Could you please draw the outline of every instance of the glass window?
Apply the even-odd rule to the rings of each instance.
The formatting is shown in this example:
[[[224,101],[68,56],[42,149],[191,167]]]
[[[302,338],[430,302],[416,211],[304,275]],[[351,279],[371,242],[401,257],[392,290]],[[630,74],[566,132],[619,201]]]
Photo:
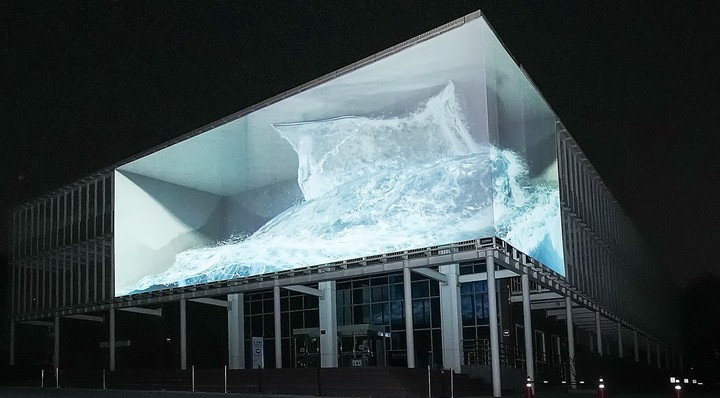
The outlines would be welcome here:
[[[394,284],[389,286],[389,291],[390,291],[389,295],[390,300],[403,300],[404,296],[403,287],[403,285],[399,284]]]
[[[416,300],[413,300],[413,324],[415,328],[421,329],[430,327],[430,308],[429,299],[420,299]]]
[[[462,324],[466,326],[469,325],[474,325],[475,314],[474,313],[474,297],[471,295],[462,295],[461,298],[462,322]]]
[[[390,302],[390,324],[393,329],[404,329],[404,322],[405,322],[403,314],[403,302]]]
[[[424,281],[420,281],[412,282],[412,297],[414,298],[418,298],[427,297],[429,296],[429,292],[428,281],[426,280],[422,280]]]

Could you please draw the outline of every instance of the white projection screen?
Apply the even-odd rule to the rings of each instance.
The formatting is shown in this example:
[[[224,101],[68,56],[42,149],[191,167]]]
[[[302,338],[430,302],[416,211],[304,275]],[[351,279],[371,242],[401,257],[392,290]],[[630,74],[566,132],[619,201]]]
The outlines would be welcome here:
[[[256,275],[353,258],[445,244],[496,235],[559,273],[564,274],[563,250],[555,143],[555,116],[494,35],[481,16],[395,52],[215,128],[125,164],[115,169],[115,296],[119,296]]]

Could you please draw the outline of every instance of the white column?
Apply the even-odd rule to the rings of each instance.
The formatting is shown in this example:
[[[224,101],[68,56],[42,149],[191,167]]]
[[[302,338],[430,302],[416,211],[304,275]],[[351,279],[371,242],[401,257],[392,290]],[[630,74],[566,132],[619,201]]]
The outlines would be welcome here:
[[[499,349],[498,319],[497,298],[495,279],[495,270],[494,257],[490,255],[486,257],[488,294],[489,320],[490,345],[491,351],[491,364],[493,392],[493,397],[501,397],[501,385]]]
[[[638,334],[636,330],[633,330],[633,340],[634,354],[635,362],[639,362],[639,349]]]
[[[228,363],[229,369],[245,369],[245,363],[244,308],[244,293],[235,293],[227,295],[228,304],[227,308],[228,326]]]
[[[679,353],[679,371],[682,372],[684,371],[683,358],[683,353],[681,350]]]
[[[116,315],[115,308],[110,308],[109,313],[109,371],[115,371],[116,367]]]
[[[523,315],[524,340],[525,348],[525,357],[527,377],[534,381],[535,380],[534,371],[533,340],[533,333],[531,315],[531,310],[529,286],[529,277],[527,273],[521,275]]]
[[[403,268],[404,303],[406,337],[407,355],[407,364],[408,368],[415,368],[414,334],[413,317],[412,295],[411,284],[411,270],[408,268]]]
[[[53,363],[55,368],[59,368],[60,360],[60,318],[57,314],[54,319],[54,352]]]
[[[575,358],[574,335],[574,326],[573,319],[572,302],[570,297],[566,297],[566,315],[567,321],[566,321],[568,340],[568,357],[570,369],[570,389],[577,389],[576,376]]]
[[[15,359],[16,331],[16,324],[15,322],[11,320],[10,325],[10,336],[9,359],[9,365],[13,366],[14,364],[15,366]]]
[[[182,370],[187,370],[187,301],[183,298],[180,302],[180,357],[180,365]]]
[[[336,297],[336,281],[319,282],[318,287],[322,294],[319,300],[319,324],[321,333],[320,338],[320,359],[321,367],[326,368],[334,368],[338,367],[338,345],[337,320]]]
[[[280,286],[275,285],[273,289],[274,305],[274,332],[275,362],[275,368],[282,368],[282,334],[281,323]]]
[[[452,369],[456,372],[460,373],[462,362],[462,341],[461,308],[459,282],[458,278],[459,270],[459,264],[441,265],[438,270],[447,277],[447,283],[440,282],[440,298],[441,320],[442,351],[443,367],[446,369]]]
[[[601,325],[600,316],[599,312],[595,312],[596,334],[597,351],[601,357],[604,355],[603,351]]]
[[[618,354],[619,358],[623,358],[623,349],[622,330],[622,326],[620,322],[617,322],[617,328],[618,348]]]

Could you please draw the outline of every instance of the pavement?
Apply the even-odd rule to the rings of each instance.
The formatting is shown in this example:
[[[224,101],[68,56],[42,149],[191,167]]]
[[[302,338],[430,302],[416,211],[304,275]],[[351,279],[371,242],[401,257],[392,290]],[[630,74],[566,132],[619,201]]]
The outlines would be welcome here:
[[[292,395],[275,395],[228,393],[190,392],[164,391],[117,390],[113,390],[49,388],[7,387],[0,386],[0,398],[71,398],[92,398],[96,397],[109,398],[226,398],[308,398],[308,396]],[[327,398],[340,398],[338,397],[324,397]]]
[[[235,393],[188,392],[168,391],[117,390],[111,390],[51,388],[7,387],[0,386],[0,398],[92,398],[96,397],[107,398],[307,398],[311,396],[301,395],[278,395]],[[597,393],[591,390],[568,393],[558,393],[554,392],[538,393],[535,398],[597,398]],[[613,398],[674,398],[673,393],[627,393],[617,392],[607,395]],[[715,398],[719,396],[717,392],[687,391],[682,398]],[[518,398],[525,395],[519,394],[503,394],[503,397],[512,398]],[[339,397],[323,397],[327,398],[341,398]],[[489,397],[475,397],[479,398],[491,398]]]

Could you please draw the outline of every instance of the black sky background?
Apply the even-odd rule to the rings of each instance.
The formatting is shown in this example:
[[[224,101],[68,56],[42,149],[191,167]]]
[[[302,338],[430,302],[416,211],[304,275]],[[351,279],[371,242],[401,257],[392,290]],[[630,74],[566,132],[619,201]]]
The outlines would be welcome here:
[[[525,68],[645,238],[659,261],[681,283],[705,273],[720,274],[720,261],[714,251],[720,244],[720,169],[718,165],[720,109],[720,9],[715,2],[463,1],[368,1],[303,1],[173,2],[151,1],[105,2],[0,2],[0,198],[2,251],[7,253],[8,213],[12,207],[187,132],[481,8],[514,57]]]

